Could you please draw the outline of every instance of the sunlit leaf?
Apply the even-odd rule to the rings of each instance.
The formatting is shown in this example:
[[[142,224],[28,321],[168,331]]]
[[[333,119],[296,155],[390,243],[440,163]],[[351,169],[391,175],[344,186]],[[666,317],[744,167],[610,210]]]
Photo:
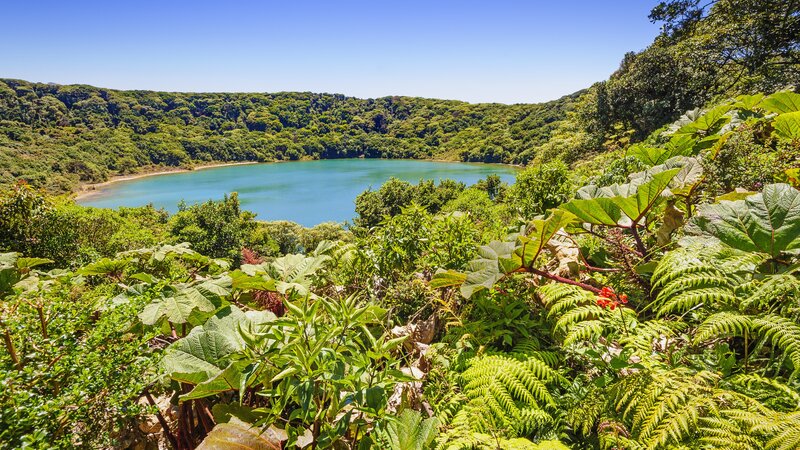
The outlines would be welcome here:
[[[761,106],[768,111],[773,113],[780,114],[800,111],[800,94],[788,91],[786,91],[773,93],[761,102]]]
[[[700,234],[706,234],[716,238],[726,245],[736,249],[751,252],[762,252],[774,257],[783,252],[800,252],[800,191],[787,184],[772,184],[764,187],[764,192],[750,196],[743,200],[723,201],[717,204],[703,205],[698,208],[698,213],[691,221],[690,231]]]
[[[230,422],[218,424],[212,429],[197,448],[199,450],[281,450],[282,442],[286,440],[286,433],[274,427],[265,429],[245,423],[232,416]]]

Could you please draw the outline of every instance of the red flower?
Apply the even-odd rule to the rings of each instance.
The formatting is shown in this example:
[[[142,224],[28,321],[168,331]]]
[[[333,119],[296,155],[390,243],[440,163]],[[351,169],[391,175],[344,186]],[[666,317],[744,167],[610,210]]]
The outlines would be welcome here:
[[[610,310],[614,310],[618,306],[628,303],[628,296],[624,294],[617,295],[612,287],[604,286],[600,291],[597,298],[596,303],[599,306],[603,308],[609,307]]]

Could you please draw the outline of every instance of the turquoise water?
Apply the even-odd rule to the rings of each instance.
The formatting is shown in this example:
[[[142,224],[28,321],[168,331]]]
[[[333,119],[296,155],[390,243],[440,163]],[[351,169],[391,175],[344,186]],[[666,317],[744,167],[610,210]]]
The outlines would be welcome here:
[[[124,206],[143,206],[151,203],[158,208],[162,207],[171,212],[176,212],[179,201],[183,200],[190,204],[223,197],[226,193],[237,192],[243,208],[256,213],[259,220],[290,220],[309,227],[327,221],[342,222],[354,218],[354,201],[357,195],[370,187],[376,189],[391,177],[415,183],[422,179],[430,180],[453,179],[470,185],[491,174],[498,174],[505,182],[513,182],[516,171],[514,167],[498,165],[407,160],[363,159],[335,159],[326,160],[229,166],[147,177],[114,183],[104,188],[96,194],[78,201],[81,205],[109,208]]]

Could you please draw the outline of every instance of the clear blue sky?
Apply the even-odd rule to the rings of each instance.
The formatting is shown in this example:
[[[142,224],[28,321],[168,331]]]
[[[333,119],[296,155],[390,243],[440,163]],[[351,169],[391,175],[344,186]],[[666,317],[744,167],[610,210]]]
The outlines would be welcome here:
[[[655,37],[659,28],[646,18],[655,0],[410,1],[299,1],[121,1],[4,1],[0,31],[0,76],[45,82],[89,84],[106,88],[182,91],[225,91],[250,92],[303,91],[339,93],[366,98],[390,95],[407,95],[481,102],[517,103],[546,101],[581,89],[612,74],[626,51],[644,49]]]

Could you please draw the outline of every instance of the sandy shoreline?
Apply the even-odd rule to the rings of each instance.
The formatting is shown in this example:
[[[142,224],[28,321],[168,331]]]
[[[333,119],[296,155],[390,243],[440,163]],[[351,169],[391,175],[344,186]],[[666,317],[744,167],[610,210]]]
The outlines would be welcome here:
[[[88,198],[99,194],[103,188],[118,182],[127,181],[154,176],[188,172],[206,169],[231,166],[258,164],[260,163],[252,160],[245,162],[240,162],[218,163],[199,165],[191,169],[177,167],[173,168],[166,168],[161,170],[128,175],[113,176],[107,181],[99,183],[88,184],[82,185],[78,191],[74,193],[74,200],[79,200]]]

